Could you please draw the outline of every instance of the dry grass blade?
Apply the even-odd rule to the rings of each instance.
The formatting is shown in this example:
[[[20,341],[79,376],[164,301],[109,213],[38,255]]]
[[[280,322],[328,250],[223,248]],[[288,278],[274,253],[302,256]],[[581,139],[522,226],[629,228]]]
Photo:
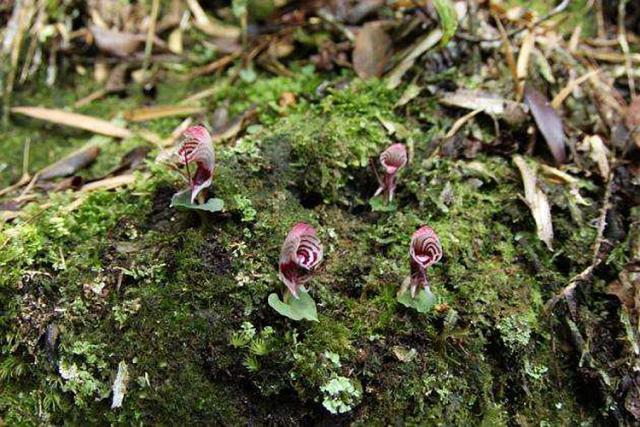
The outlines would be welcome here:
[[[132,184],[135,182],[136,178],[134,174],[130,174],[126,175],[122,175],[103,179],[104,180],[95,181],[84,185],[80,191],[84,193],[100,190],[109,190]]]
[[[86,130],[95,133],[120,138],[127,138],[133,135],[131,131],[104,120],[85,115],[41,107],[13,107],[10,111],[15,114],[20,114],[57,124]]]
[[[519,155],[514,155],[513,160],[520,172],[524,187],[525,195],[524,200],[531,210],[537,229],[537,234],[540,240],[544,242],[550,250],[553,250],[552,243],[554,234],[551,217],[550,206],[546,196],[537,184],[537,179],[535,174],[527,164],[523,157]]]
[[[456,121],[452,127],[445,136],[445,138],[449,138],[453,136],[470,120],[478,114],[484,110],[480,109],[477,109],[456,120]]]
[[[124,118],[129,121],[135,122],[139,122],[162,118],[176,116],[187,116],[204,112],[206,109],[202,107],[166,105],[162,106],[144,107],[128,111],[124,114]]]
[[[519,82],[516,62],[512,47],[509,38],[499,17],[494,13],[494,18],[497,24],[498,29],[500,33],[501,38],[505,57],[507,63],[513,79],[515,87],[518,88]]]
[[[598,69],[596,69],[591,71],[577,79],[569,81],[567,85],[556,95],[550,104],[552,108],[557,109],[561,106],[565,99],[579,86],[587,80],[601,71]]]
[[[525,81],[528,74],[528,70],[529,60],[535,44],[536,38],[535,33],[531,32],[528,32],[523,41],[517,61],[516,68],[516,75],[518,80],[517,93],[517,100],[520,101],[524,94]]]
[[[380,24],[374,22],[366,24],[358,33],[355,42],[353,54],[353,66],[356,73],[361,79],[366,79],[374,77],[379,77],[382,75],[389,56],[391,45],[391,40]]]

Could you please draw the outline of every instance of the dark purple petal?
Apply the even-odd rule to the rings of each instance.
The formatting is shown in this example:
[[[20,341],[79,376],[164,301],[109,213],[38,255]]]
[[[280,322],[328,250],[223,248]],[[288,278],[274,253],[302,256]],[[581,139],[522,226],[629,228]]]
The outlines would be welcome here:
[[[392,145],[380,154],[380,163],[384,166],[386,173],[391,175],[395,174],[398,170],[406,165],[407,161],[407,153],[406,149],[403,144],[399,143]]]
[[[207,129],[202,126],[194,126],[187,129],[182,136],[183,140],[178,150],[179,162],[184,165],[195,164],[196,168],[194,175],[190,177],[192,188],[191,202],[193,203],[198,194],[204,189],[210,186],[212,182],[213,172],[215,165],[215,154],[211,137]]]
[[[423,226],[414,233],[411,240],[409,253],[410,257],[411,277],[411,287],[412,297],[415,297],[418,286],[428,287],[429,285],[426,273],[426,268],[440,260],[443,254],[441,245],[437,235],[433,229],[427,226]]]
[[[405,166],[407,162],[407,151],[403,144],[398,143],[390,146],[380,155],[380,161],[385,170],[385,172],[382,178],[378,176],[376,170],[376,175],[380,183],[380,186],[374,195],[374,197],[384,192],[389,202],[392,201],[396,186],[397,177],[396,176],[398,170]]]
[[[303,223],[297,223],[290,231],[285,239],[281,251],[279,263],[279,277],[290,291],[293,296],[297,298],[298,288],[304,283],[310,279],[312,270],[322,261],[323,253],[323,247],[316,235],[316,230],[310,225]]]

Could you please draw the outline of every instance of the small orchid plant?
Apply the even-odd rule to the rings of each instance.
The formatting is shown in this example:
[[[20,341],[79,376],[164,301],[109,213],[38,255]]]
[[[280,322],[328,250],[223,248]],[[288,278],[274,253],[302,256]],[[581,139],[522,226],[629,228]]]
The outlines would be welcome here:
[[[397,143],[392,145],[380,154],[379,159],[384,169],[384,174],[381,178],[375,166],[372,163],[372,168],[379,183],[379,187],[373,196],[375,197],[383,193],[387,203],[392,203],[397,183],[397,172],[407,164],[407,152],[405,147],[402,143]]]
[[[279,264],[279,278],[286,287],[282,302],[275,293],[269,296],[268,301],[273,308],[281,314],[294,320],[306,319],[317,321],[317,313],[315,303],[303,286],[312,276],[315,269],[321,262],[323,258],[323,248],[314,228],[306,223],[297,223],[289,232],[285,239],[281,249]]]
[[[405,281],[399,293],[398,300],[403,304],[415,308],[420,312],[425,312],[434,305],[434,298],[431,292],[426,270],[430,266],[436,263],[442,258],[443,252],[438,236],[432,228],[427,226],[421,226],[412,236],[409,250],[411,274]],[[406,291],[408,287],[410,287],[410,299]]]
[[[178,164],[185,167],[185,175],[190,188],[175,195],[172,200],[172,206],[185,208],[205,210],[213,212],[222,210],[223,202],[219,199],[210,199],[205,202],[206,191],[211,186],[215,164],[215,155],[211,136],[204,126],[198,125],[187,128],[182,135],[180,143],[175,154]]]

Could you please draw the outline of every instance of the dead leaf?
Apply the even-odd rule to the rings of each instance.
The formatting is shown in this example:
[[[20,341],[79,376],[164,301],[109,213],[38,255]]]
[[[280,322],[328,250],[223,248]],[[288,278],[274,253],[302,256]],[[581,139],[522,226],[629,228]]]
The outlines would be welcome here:
[[[551,152],[557,163],[564,163],[566,159],[565,146],[565,138],[562,120],[554,108],[552,108],[544,95],[531,87],[527,86],[525,90],[525,101],[530,108],[533,116],[538,128],[544,137]]]
[[[595,69],[577,79],[573,79],[569,81],[565,87],[555,96],[551,103],[551,108],[557,109],[561,106],[564,101],[576,88],[596,74],[600,72],[600,69]]]
[[[379,23],[372,22],[364,25],[357,35],[353,52],[353,66],[356,73],[361,79],[366,79],[374,77],[379,77],[383,74],[385,66],[388,60],[391,46],[391,40]]]
[[[135,182],[135,175],[131,174],[127,175],[122,175],[101,180],[92,182],[84,185],[80,191],[84,193],[90,192],[98,190],[109,190],[124,186],[129,185]]]
[[[105,87],[106,91],[110,93],[115,92],[119,92],[125,90],[126,86],[126,74],[129,64],[125,63],[120,63],[113,68],[110,73],[107,81]]]
[[[134,122],[139,122],[174,116],[187,116],[202,113],[207,110],[204,107],[168,105],[162,105],[160,106],[144,107],[125,112],[124,117],[126,120]]]
[[[113,392],[111,409],[120,408],[127,390],[127,384],[129,380],[129,377],[127,365],[125,361],[120,361],[115,379],[112,388],[112,392]]]
[[[619,280],[615,280],[608,285],[606,293],[617,297],[622,305],[624,305],[627,309],[631,310],[635,308],[635,303],[636,287],[626,284]]]
[[[535,173],[531,170],[522,156],[518,155],[514,155],[513,160],[520,172],[524,186],[525,195],[524,200],[529,207],[536,223],[538,237],[545,243],[550,250],[553,250],[552,246],[553,234],[553,229],[551,217],[550,206],[546,196],[537,184],[537,179]]]
[[[518,57],[516,67],[516,75],[518,80],[517,97],[518,102],[522,98],[524,87],[524,82],[528,74],[528,70],[529,60],[536,41],[535,31],[528,31],[525,35]]]
[[[211,134],[213,141],[218,142],[235,138],[248,124],[257,115],[257,108],[256,104],[251,106],[222,127],[214,129]]]
[[[296,97],[295,93],[291,92],[283,92],[280,97],[279,101],[279,105],[282,109],[287,108],[296,104]]]
[[[170,51],[176,54],[181,55],[183,52],[183,33],[182,28],[178,27],[173,30],[170,34],[168,40],[168,47]]]
[[[76,150],[72,153],[40,171],[37,175],[40,180],[48,180],[59,177],[63,177],[71,175],[93,162],[100,153],[100,149],[96,144]]]
[[[406,87],[401,96],[395,105],[395,107],[400,107],[405,105],[418,96],[423,88],[414,83],[410,83]]]
[[[601,137],[597,135],[585,137],[578,149],[589,152],[590,157],[597,165],[599,173],[604,179],[608,179],[610,171],[609,161],[608,160],[609,152]]]
[[[122,158],[118,166],[117,166],[111,170],[100,179],[103,179],[110,176],[114,176],[124,174],[129,174],[132,172],[143,162],[147,155],[152,149],[148,146],[141,146],[133,149],[126,153]]]
[[[385,4],[385,0],[359,0],[348,12],[346,17],[346,21],[351,24],[356,24],[380,8]]]
[[[484,110],[478,109],[467,114],[460,118],[454,123],[452,127],[445,136],[445,138],[449,138],[455,135],[460,129],[466,123],[478,114]]]
[[[223,24],[209,17],[201,7],[197,0],[186,0],[189,7],[195,19],[194,23],[199,30],[212,37],[220,37],[237,39],[241,33],[240,28]]]
[[[392,347],[392,351],[396,358],[401,362],[406,363],[410,362],[415,359],[417,355],[417,351],[413,348],[409,349],[403,346],[396,345]]]
[[[400,63],[395,66],[387,75],[387,87],[390,89],[395,89],[401,82],[403,76],[413,65],[418,58],[427,51],[437,45],[443,37],[443,32],[439,29],[435,29],[416,42],[416,43],[404,51],[403,58]]]
[[[131,131],[104,120],[85,115],[41,107],[15,107],[10,109],[12,113],[22,114],[34,118],[47,121],[61,125],[82,129],[95,133],[120,138],[127,138],[133,135]]]
[[[628,129],[632,130],[640,126],[640,97],[636,97],[631,103],[627,109],[625,119],[625,123]]]
[[[518,109],[524,113],[524,105],[520,103],[508,100],[497,95],[482,91],[462,89],[452,93],[445,93],[439,100],[440,103],[450,106],[473,110],[480,110],[488,114],[501,116],[505,114],[508,108]]]
[[[123,32],[102,28],[96,25],[92,24],[89,28],[94,37],[96,45],[101,51],[120,57],[126,57],[136,53],[139,49],[142,42],[146,40],[144,35]]]

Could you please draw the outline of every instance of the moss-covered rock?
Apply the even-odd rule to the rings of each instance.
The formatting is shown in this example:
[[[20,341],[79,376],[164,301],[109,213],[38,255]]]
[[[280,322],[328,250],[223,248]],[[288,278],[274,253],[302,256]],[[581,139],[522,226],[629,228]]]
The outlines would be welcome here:
[[[256,422],[280,425],[309,423],[493,425],[547,423],[559,426],[596,418],[575,399],[573,371],[557,369],[543,303],[587,265],[593,230],[585,226],[598,215],[594,207],[582,207],[583,224],[574,223],[569,208],[553,211],[559,237],[555,255],[538,242],[530,213],[518,196],[521,191],[520,177],[507,159],[483,156],[467,162],[429,156],[434,129],[419,129],[394,113],[395,95],[378,82],[357,83],[316,100],[299,97],[298,105],[287,110],[275,103],[283,91],[305,94],[319,79],[305,71],[301,81],[291,78],[259,79],[259,88],[221,86],[219,97],[231,100],[230,110],[238,112],[255,102],[260,106],[260,123],[233,145],[220,144],[213,193],[226,202],[227,212],[205,216],[168,208],[170,197],[182,184],[177,176],[152,163],[131,188],[91,194],[76,207],[73,192],[50,195],[47,207],[36,203],[27,207],[25,216],[0,227],[0,281],[2,348],[0,403],[4,421],[10,424],[73,423],[168,423],[237,425]],[[268,294],[282,290],[276,272],[280,246],[290,226],[301,220],[315,225],[325,246],[326,259],[308,287],[318,305],[319,322],[293,322],[276,314],[266,303]],[[424,316],[397,303],[396,292],[409,271],[408,246],[412,232],[427,223],[438,232],[446,257],[428,271],[438,306]],[[366,202],[377,185],[367,165],[393,139],[383,122],[393,122],[410,130],[413,157],[399,178],[396,208],[372,213]],[[120,361],[128,365],[129,379],[122,409],[110,409],[110,392]],[[180,121],[166,118],[149,126],[158,133],[170,130]],[[126,141],[110,148],[114,158],[131,148]],[[16,124],[15,135],[27,133],[22,122]]]

